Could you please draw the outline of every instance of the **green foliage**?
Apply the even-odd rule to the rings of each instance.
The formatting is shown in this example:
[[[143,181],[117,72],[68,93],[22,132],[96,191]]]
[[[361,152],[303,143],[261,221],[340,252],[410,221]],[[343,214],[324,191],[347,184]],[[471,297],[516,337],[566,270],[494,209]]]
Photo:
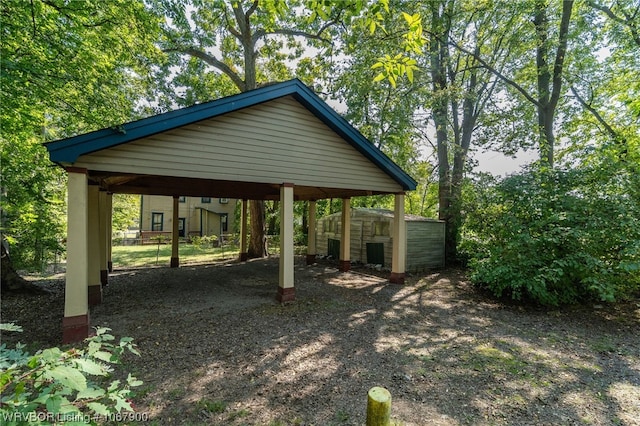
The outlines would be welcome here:
[[[198,249],[214,247],[218,240],[218,236],[214,235],[208,236],[195,236],[191,237],[191,243]]]
[[[199,409],[207,411],[211,413],[221,413],[225,411],[228,405],[223,401],[213,401],[206,399],[201,399],[195,404]]]
[[[63,350],[57,347],[40,350],[33,355],[23,352],[24,346],[18,343],[14,349],[8,349],[5,343],[0,346],[0,391],[2,395],[0,410],[0,417],[5,425],[32,424],[96,424],[96,421],[107,416],[125,411],[134,411],[129,398],[132,394],[131,388],[143,384],[129,373],[125,383],[118,380],[107,381],[114,370],[113,365],[120,363],[121,356],[126,352],[139,354],[131,338],[125,337],[116,342],[114,336],[108,334],[109,328],[96,328],[96,336],[86,339],[84,348]],[[13,324],[2,324],[2,330],[19,331]]]
[[[40,269],[60,251],[65,228],[65,172],[51,164],[41,142],[119,124],[132,118],[140,95],[146,90],[148,60],[158,54],[154,44],[158,27],[158,18],[149,14],[142,3],[124,0],[104,1],[90,0],[73,2],[50,0],[46,1],[1,1],[0,6],[0,26],[2,30],[2,42],[0,46],[0,91],[2,95],[0,144],[2,172],[2,205],[3,215],[2,232],[10,243],[12,260],[17,268]]]
[[[140,195],[124,194],[113,194],[112,213],[112,226],[113,232],[121,231],[125,231],[133,226],[138,225],[140,210]]]
[[[592,300],[611,301],[629,296],[640,290],[640,199],[638,195],[639,179],[637,173],[622,162],[605,161],[598,164],[552,170],[535,166],[522,173],[508,177],[494,185],[478,189],[478,198],[468,212],[463,247],[471,260],[472,280],[498,296],[509,296],[516,300],[525,299],[552,306]]]

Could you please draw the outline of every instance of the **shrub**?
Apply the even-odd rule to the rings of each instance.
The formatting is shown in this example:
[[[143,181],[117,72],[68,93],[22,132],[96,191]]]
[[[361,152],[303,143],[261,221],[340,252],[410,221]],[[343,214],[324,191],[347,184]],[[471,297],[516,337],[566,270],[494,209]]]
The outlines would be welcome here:
[[[218,237],[215,235],[208,236],[191,236],[191,242],[197,249],[208,248],[213,247],[217,245]]]
[[[515,299],[529,299],[545,305],[558,305],[590,300],[609,301],[625,297],[640,289],[640,201],[632,189],[637,182],[637,177],[617,167],[583,167],[572,169],[552,170],[534,167],[520,174],[511,176],[485,189],[468,212],[462,249],[470,259],[471,276],[474,282],[487,288],[497,296],[509,296]]]
[[[28,424],[95,424],[97,420],[126,411],[134,412],[129,399],[131,395],[131,387],[139,386],[143,383],[129,374],[124,384],[119,380],[106,381],[113,371],[112,365],[119,363],[121,357],[126,351],[139,355],[131,338],[124,337],[117,343],[112,335],[108,334],[109,328],[96,328],[96,336],[86,339],[84,348],[63,350],[56,347],[40,350],[33,355],[23,352],[24,345],[18,344],[12,349],[7,348],[5,343],[0,346],[0,391],[2,395],[0,407],[0,418],[5,425]],[[7,331],[21,331],[21,328],[12,324],[2,324],[1,329]]]

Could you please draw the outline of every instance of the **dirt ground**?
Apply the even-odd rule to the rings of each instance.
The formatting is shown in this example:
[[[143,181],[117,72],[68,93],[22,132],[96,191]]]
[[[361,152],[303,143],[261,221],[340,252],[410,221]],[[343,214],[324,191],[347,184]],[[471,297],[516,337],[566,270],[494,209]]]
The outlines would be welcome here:
[[[364,425],[367,392],[373,385],[388,388],[393,398],[392,420],[401,425],[640,425],[640,300],[625,304],[567,308],[551,310],[496,301],[478,292],[459,270],[448,270],[409,277],[405,286],[389,284],[384,275],[360,267],[342,274],[329,261],[306,267],[302,258],[296,259],[296,301],[281,306],[275,300],[278,277],[278,258],[239,263],[114,271],[105,290],[103,303],[91,310],[91,324],[110,327],[116,336],[133,336],[142,356],[128,356],[122,369],[145,381],[134,401],[138,412],[149,414],[148,424],[286,425]],[[63,308],[63,280],[59,279],[41,283],[54,291],[50,296],[2,295],[2,321],[20,323],[26,331],[18,337],[33,348],[60,343]],[[14,336],[2,336],[4,341],[14,340]]]

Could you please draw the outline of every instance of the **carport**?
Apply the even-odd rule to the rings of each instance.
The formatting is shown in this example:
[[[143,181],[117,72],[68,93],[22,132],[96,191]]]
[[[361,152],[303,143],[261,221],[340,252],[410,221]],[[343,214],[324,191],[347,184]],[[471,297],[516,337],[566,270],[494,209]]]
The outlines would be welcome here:
[[[294,300],[293,204],[297,200],[309,202],[309,228],[315,230],[315,204],[318,199],[337,198],[343,199],[342,232],[349,233],[351,197],[378,194],[395,194],[395,217],[404,217],[404,193],[416,188],[416,182],[299,80],[295,79],[251,91],[109,128],[46,144],[51,160],[64,168],[68,174],[68,211],[67,264],[63,337],[65,342],[78,341],[88,336],[90,330],[89,307],[102,301],[102,286],[107,283],[110,255],[111,193],[125,193],[173,196],[174,211],[171,266],[178,267],[177,213],[179,196],[234,198],[242,200],[241,260],[246,259],[247,200],[279,200],[281,220],[278,301]],[[405,222],[395,221],[393,236],[395,241],[390,282],[403,283],[405,270]],[[341,240],[340,269],[347,272],[350,267],[349,240],[346,235]],[[310,231],[307,258],[312,262],[315,256],[315,234]]]

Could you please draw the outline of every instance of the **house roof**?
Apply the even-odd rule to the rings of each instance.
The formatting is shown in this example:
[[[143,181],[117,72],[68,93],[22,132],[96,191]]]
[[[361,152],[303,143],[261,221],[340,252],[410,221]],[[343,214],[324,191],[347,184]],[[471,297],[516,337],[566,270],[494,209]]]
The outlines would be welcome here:
[[[351,209],[356,215],[360,213],[366,215],[377,216],[392,219],[394,218],[395,214],[393,210],[378,208],[367,208],[355,207]],[[443,222],[442,220],[434,219],[412,214],[405,214],[405,222]],[[340,218],[342,213],[335,213],[325,217],[335,217]]]
[[[73,164],[80,156],[107,149],[143,138],[240,110],[287,96],[291,96],[360,153],[400,185],[405,190],[415,190],[418,183],[368,140],[310,89],[297,78],[235,95],[153,116],[112,128],[108,128],[45,144],[50,156],[51,161],[61,164]]]

